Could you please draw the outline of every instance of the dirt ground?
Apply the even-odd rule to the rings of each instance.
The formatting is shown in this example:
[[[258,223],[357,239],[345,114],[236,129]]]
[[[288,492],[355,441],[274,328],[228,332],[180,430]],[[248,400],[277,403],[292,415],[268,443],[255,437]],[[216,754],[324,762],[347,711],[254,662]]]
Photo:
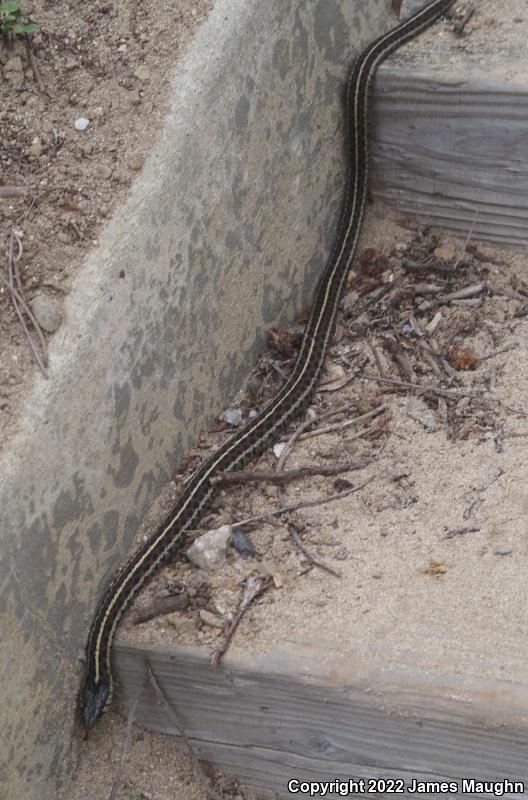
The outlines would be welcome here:
[[[99,236],[100,230],[140,169],[166,114],[172,69],[212,6],[214,0],[180,0],[176,3],[126,0],[85,2],[77,0],[21,0],[20,7],[40,28],[31,43],[40,83],[36,79],[24,39],[11,46],[0,40],[0,263],[5,278],[12,230],[18,238],[12,247],[15,259],[22,248],[17,264],[22,291],[39,322],[45,342],[60,325],[62,300],[70,290],[72,278]],[[0,448],[16,428],[16,420],[34,370],[38,369],[26,336],[4,286],[0,284]],[[29,324],[38,354],[43,361],[43,347]]]
[[[189,564],[184,553],[155,577],[126,617],[118,636],[123,640],[173,647],[189,643],[213,652],[239,605],[247,579],[260,576],[270,582],[267,591],[246,611],[229,652],[305,652],[310,642],[341,656],[365,654],[394,664],[442,668],[461,675],[527,681],[524,611],[528,597],[524,576],[526,499],[523,493],[528,413],[525,400],[528,388],[528,281],[528,257],[468,241],[466,252],[463,241],[422,228],[380,204],[370,209],[360,252],[361,274],[352,274],[327,366],[310,412],[315,415],[312,425],[294,445],[285,467],[350,465],[343,473],[295,480],[280,489],[268,482],[225,487],[197,533],[275,511],[280,504],[302,504],[334,496],[333,501],[241,526],[257,554],[246,558],[230,546],[222,563],[210,573]],[[171,740],[135,728],[120,796],[135,798],[206,798],[185,757],[176,755]],[[124,720],[113,710],[83,748],[78,781],[68,800],[80,800],[88,782],[107,798],[125,729]],[[257,406],[256,397],[274,393],[279,369],[287,369],[302,321],[273,339],[280,346],[264,354],[247,387],[229,408],[240,409],[244,418]],[[135,613],[172,594],[185,598],[184,608],[136,625]],[[165,514],[187,470],[170,484],[150,512],[137,541]],[[259,798],[257,794],[213,772],[212,784],[225,800]],[[187,467],[224,441],[230,427],[221,419],[215,429],[205,434]],[[276,470],[280,449],[272,448],[254,465],[257,470]],[[300,538],[304,551],[292,540],[292,531]],[[335,424],[337,429],[318,434],[318,430]]]

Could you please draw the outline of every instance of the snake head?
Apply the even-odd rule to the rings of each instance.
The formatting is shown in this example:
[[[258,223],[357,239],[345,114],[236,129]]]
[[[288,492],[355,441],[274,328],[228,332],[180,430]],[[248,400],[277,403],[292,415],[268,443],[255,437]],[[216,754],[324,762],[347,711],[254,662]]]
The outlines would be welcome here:
[[[82,695],[81,706],[81,710],[82,722],[87,736],[90,731],[95,725],[105,710],[111,698],[111,688],[109,682],[105,680],[100,680],[96,683],[93,679],[87,678]]]

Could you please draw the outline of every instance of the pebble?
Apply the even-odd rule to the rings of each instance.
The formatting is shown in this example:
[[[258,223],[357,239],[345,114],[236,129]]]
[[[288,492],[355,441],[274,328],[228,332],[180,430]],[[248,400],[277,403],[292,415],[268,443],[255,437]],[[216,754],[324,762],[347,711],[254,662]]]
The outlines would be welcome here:
[[[240,531],[236,531],[234,534],[232,546],[242,557],[253,557],[256,555],[256,551],[252,542],[248,535]]]
[[[136,106],[141,104],[141,98],[138,91],[134,90],[130,92],[129,96],[129,100],[132,105]]]
[[[87,129],[90,123],[89,119],[82,117],[80,117],[76,119],[74,124],[77,131],[83,131]]]
[[[278,442],[280,443],[276,443],[273,447],[273,452],[276,458],[279,459],[287,445],[286,443]]]
[[[13,72],[23,73],[24,66],[21,58],[18,54],[8,59],[4,67],[4,73]]]
[[[138,157],[134,157],[130,159],[130,167],[135,171],[139,171],[142,167],[142,161],[143,160]]]
[[[145,65],[141,65],[136,68],[133,74],[134,77],[143,82],[149,80],[150,76],[150,72],[149,68]]]
[[[111,177],[112,173],[112,169],[107,165],[100,163],[96,163],[94,166],[94,173],[96,177],[105,180]]]
[[[454,258],[456,254],[454,250],[446,246],[441,246],[434,249],[434,257],[445,260],[450,260]]]
[[[241,408],[230,408],[225,411],[222,415],[222,419],[228,424],[232,426],[240,426],[243,422],[243,414]]]
[[[5,78],[7,82],[11,84],[13,88],[18,89],[22,87],[24,82],[24,76],[23,72],[13,71],[9,72],[5,71]]]
[[[35,137],[29,149],[29,155],[33,158],[39,158],[41,155],[43,150],[42,145],[39,138]]]
[[[275,588],[278,589],[283,588],[287,584],[288,580],[286,576],[280,573],[275,573],[272,577],[273,583]]]
[[[193,633],[195,629],[195,624],[193,618],[183,617],[180,614],[174,613],[165,616],[165,621],[181,635]]]
[[[502,556],[512,554],[513,550],[512,546],[508,545],[502,545],[495,550],[495,554],[497,555],[501,555]]]
[[[42,329],[50,333],[55,332],[60,326],[62,319],[61,305],[56,298],[44,293],[39,293],[34,296],[29,305],[38,323]]]
[[[232,528],[228,525],[224,525],[217,529],[211,530],[196,539],[186,552],[186,556],[191,563],[200,568],[206,570],[210,570],[219,565],[225,561],[226,551],[228,545],[232,537]]]
[[[218,628],[222,628],[223,624],[221,619],[211,612],[205,609],[200,609],[199,616],[203,623],[211,627]]]

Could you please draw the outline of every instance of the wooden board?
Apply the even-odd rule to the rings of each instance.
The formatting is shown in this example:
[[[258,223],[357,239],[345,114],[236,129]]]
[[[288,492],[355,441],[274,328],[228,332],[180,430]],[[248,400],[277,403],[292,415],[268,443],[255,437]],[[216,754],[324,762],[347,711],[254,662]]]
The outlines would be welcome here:
[[[451,73],[416,74],[413,69],[381,67],[376,85],[375,116],[371,189],[372,195],[385,199],[403,211],[419,216],[423,221],[457,231],[465,237],[472,231],[475,238],[481,238],[528,250],[528,86],[475,78],[463,79]]]
[[[120,699],[128,703],[140,695],[136,718],[145,727],[177,737],[177,727],[145,679],[146,658],[199,758],[213,762],[242,781],[288,798],[287,784],[292,777],[307,781],[378,778],[402,779],[407,786],[415,780],[458,782],[457,798],[474,796],[463,790],[462,779],[474,778],[488,781],[517,780],[526,785],[526,792],[505,791],[503,797],[528,797],[528,688],[507,682],[462,679],[458,676],[369,668],[323,667],[316,657],[311,661],[282,658],[227,659],[217,671],[210,671],[206,652],[187,649],[169,651],[120,643],[115,650]],[[364,793],[351,792],[348,797],[363,797]],[[494,797],[488,792],[478,797]]]

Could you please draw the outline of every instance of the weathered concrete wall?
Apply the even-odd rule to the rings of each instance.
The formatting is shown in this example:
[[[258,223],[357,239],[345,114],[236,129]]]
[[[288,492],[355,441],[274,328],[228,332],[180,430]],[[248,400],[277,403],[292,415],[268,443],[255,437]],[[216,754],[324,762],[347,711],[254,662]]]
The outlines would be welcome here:
[[[145,511],[195,436],[234,394],[262,344],[264,325],[291,319],[307,298],[332,242],[342,189],[340,85],[352,52],[378,32],[387,16],[391,0],[220,0],[178,66],[169,117],[147,165],[79,275],[67,305],[67,321],[52,343],[50,381],[36,380],[18,437],[0,459],[0,544],[0,786],[8,800],[54,799],[58,783],[70,774],[75,757],[74,710],[79,680],[78,655],[84,644],[98,594],[126,550]]]

